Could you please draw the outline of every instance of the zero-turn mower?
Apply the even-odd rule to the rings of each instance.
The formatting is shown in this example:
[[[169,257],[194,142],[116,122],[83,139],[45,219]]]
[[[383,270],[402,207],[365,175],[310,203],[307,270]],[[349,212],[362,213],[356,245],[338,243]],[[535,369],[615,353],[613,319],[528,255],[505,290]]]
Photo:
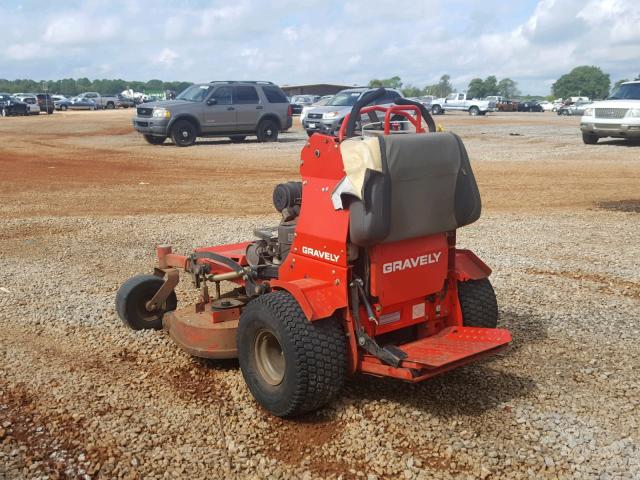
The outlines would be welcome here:
[[[277,226],[255,230],[256,239],[240,243],[198,248],[186,255],[174,253],[169,245],[157,246],[157,265],[153,275],[138,275],[125,282],[116,295],[118,316],[132,329],[164,329],[179,346],[194,356],[217,359],[237,357],[245,380],[255,399],[272,414],[284,417],[298,415],[322,407],[340,392],[346,377],[358,372],[412,382],[421,381],[492,354],[510,343],[510,332],[496,328],[498,312],[495,294],[488,278],[492,270],[469,250],[456,248],[456,229],[479,219],[481,206],[478,188],[462,141],[455,133],[436,133],[433,120],[422,104],[399,98],[393,106],[369,105],[386,93],[382,88],[359,99],[342,125],[337,137],[315,133],[303,147],[300,164],[301,181],[277,185],[272,199],[283,220]],[[177,309],[176,287],[180,269],[191,276],[201,295],[197,304]],[[380,126],[371,136],[355,135],[357,127],[364,134],[363,114]],[[222,295],[220,282],[233,282],[235,288]],[[397,127],[399,115],[413,130]]]

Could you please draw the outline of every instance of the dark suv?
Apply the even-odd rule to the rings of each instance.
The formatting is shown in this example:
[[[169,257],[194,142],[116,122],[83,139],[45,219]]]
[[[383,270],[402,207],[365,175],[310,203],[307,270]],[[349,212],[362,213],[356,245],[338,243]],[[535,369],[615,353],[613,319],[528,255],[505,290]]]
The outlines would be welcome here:
[[[49,114],[53,113],[55,109],[54,101],[49,94],[41,93],[36,95],[41,112],[45,112]]]
[[[209,83],[191,85],[179,94],[176,99],[142,104],[137,107],[137,113],[133,120],[133,126],[151,144],[162,144],[169,136],[177,146],[189,146],[194,144],[197,137],[224,136],[228,137],[234,142],[241,142],[249,135],[256,135],[259,141],[264,142],[277,141],[279,131],[290,129],[292,122],[292,114],[290,105],[285,95],[279,87],[271,82],[249,81],[216,81]]]

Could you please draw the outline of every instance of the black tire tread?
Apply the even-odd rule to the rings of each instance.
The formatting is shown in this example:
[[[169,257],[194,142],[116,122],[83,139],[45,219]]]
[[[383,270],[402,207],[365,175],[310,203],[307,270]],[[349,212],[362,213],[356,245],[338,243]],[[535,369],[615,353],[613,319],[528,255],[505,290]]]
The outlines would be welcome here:
[[[288,292],[276,291],[261,296],[251,302],[245,310],[255,308],[259,305],[266,307],[280,321],[287,336],[291,339],[295,349],[294,360],[298,366],[299,382],[289,404],[288,410],[279,415],[285,417],[295,416],[315,410],[325,405],[340,392],[344,384],[346,374],[347,352],[346,336],[338,320],[331,318],[312,322],[308,321],[297,301]]]
[[[464,326],[491,328],[496,328],[498,319],[498,307],[495,292],[488,278],[458,282],[458,295],[462,312]]]

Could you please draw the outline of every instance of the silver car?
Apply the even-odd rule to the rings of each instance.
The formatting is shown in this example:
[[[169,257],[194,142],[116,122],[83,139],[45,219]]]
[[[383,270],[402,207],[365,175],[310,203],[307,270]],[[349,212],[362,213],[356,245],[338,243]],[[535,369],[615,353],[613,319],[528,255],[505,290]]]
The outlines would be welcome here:
[[[378,90],[374,88],[353,88],[340,91],[325,106],[314,108],[308,111],[305,118],[302,122],[304,128],[309,136],[317,132],[330,135],[336,135],[338,132],[346,115],[350,113],[352,107],[366,92]],[[390,89],[386,89],[388,94],[374,102],[377,105],[385,105],[393,103],[395,99],[403,96],[396,90]]]

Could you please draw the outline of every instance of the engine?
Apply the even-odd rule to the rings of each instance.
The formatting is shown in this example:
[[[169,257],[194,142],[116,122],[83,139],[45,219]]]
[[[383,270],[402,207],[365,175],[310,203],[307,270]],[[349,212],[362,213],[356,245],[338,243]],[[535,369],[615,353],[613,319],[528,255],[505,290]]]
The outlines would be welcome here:
[[[257,229],[253,232],[259,239],[247,246],[246,257],[249,265],[258,269],[260,276],[267,277],[277,277],[277,269],[288,254],[294,239],[298,216],[300,212],[302,196],[302,182],[287,182],[276,186],[273,193],[273,203],[276,210],[282,214],[282,219],[278,226]]]

